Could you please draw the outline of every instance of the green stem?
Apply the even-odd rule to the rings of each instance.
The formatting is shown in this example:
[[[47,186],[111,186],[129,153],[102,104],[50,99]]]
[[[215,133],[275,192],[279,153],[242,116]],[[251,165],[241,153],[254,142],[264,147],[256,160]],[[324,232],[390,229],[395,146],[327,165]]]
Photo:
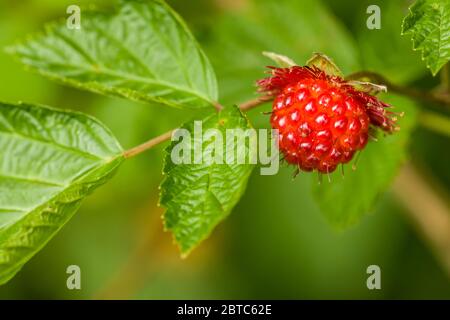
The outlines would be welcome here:
[[[434,112],[427,112],[423,111],[419,116],[419,124],[428,129],[449,137],[450,137],[450,120],[449,118]]]

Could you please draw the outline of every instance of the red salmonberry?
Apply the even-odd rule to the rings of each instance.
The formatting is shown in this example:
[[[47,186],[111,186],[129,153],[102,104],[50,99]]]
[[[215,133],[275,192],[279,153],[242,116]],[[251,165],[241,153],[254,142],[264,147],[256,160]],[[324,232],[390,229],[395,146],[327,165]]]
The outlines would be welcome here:
[[[387,132],[392,132],[395,128],[395,119],[390,111],[385,110],[389,106],[368,93],[358,90],[340,77],[328,75],[317,67],[303,67],[296,66],[289,68],[272,68],[272,76],[258,81],[260,90],[274,96],[273,109],[271,120],[272,127],[279,130],[279,148],[287,162],[295,165],[303,171],[311,171],[316,170],[322,173],[329,173],[334,171],[339,164],[348,163],[357,151],[361,150],[366,146],[369,135],[369,125],[381,128]]]

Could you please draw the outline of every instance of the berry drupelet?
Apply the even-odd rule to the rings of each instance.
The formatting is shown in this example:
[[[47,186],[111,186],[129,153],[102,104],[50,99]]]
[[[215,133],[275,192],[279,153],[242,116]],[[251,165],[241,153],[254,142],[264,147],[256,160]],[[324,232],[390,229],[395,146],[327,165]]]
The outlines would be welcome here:
[[[293,164],[303,171],[311,171],[316,170],[322,173],[332,173],[338,165],[348,163],[353,157],[356,152],[362,150],[368,142],[370,126],[377,127],[389,133],[397,129],[394,114],[386,109],[390,106],[368,93],[357,89],[349,82],[337,76],[331,76],[314,66],[308,67],[293,66],[289,68],[281,68],[269,67],[273,70],[270,77],[258,81],[259,90],[274,97],[273,108],[270,121],[273,128],[278,130],[279,149],[288,163]]]

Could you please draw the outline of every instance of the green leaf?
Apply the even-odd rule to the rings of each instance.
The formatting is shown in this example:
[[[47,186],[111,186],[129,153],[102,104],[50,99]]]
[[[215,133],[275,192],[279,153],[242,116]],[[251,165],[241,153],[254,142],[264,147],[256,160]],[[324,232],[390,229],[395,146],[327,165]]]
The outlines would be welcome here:
[[[341,176],[341,172],[336,172],[330,175],[330,184],[325,176],[321,184],[315,182],[313,187],[314,195],[321,210],[332,225],[338,228],[343,228],[358,222],[360,218],[371,210],[378,196],[387,189],[406,157],[406,146],[416,119],[416,109],[408,99],[389,96],[388,102],[395,107],[395,111],[406,113],[400,120],[400,131],[387,136],[380,135],[377,141],[369,141],[367,147],[362,151],[356,164],[356,170],[352,170],[351,164],[346,166],[344,177]]]
[[[450,1],[446,0],[419,0],[410,7],[410,11],[403,21],[402,29],[402,33],[411,35],[413,43],[413,50],[422,50],[422,59],[425,60],[427,66],[435,76],[445,63],[450,60]]]
[[[155,102],[175,107],[200,108],[211,106],[218,96],[215,74],[207,58],[182,20],[170,7],[160,0],[123,0],[119,11],[115,15],[83,12],[80,30],[68,29],[65,24],[50,24],[44,34],[40,34],[10,49],[27,66],[45,76],[79,88],[99,93],[122,97],[145,103]]]
[[[166,149],[167,154],[165,161],[164,172],[166,176],[161,186],[160,204],[164,206],[167,210],[164,216],[165,228],[171,231],[184,256],[188,253],[211,233],[215,226],[225,218],[236,204],[245,190],[247,181],[254,166],[247,161],[243,164],[225,160],[231,158],[231,152],[226,153],[226,146],[233,147],[229,139],[225,139],[227,129],[251,129],[249,122],[237,107],[223,109],[219,114],[210,115],[201,122],[204,134],[210,129],[217,129],[223,137],[221,143],[223,152],[215,151],[214,144],[215,139],[210,137],[202,140],[194,134],[189,138],[183,138],[181,142],[175,141]],[[185,146],[187,154],[191,155],[197,151],[202,154],[203,162],[196,164],[175,164],[172,160],[171,154],[179,143]],[[233,152],[249,157],[248,139],[244,145],[234,144]],[[224,160],[223,164],[207,160],[209,156],[214,156],[215,152],[222,155]],[[190,122],[181,127],[189,132],[194,133],[195,122]],[[197,143],[202,146],[202,150],[194,148]]]
[[[86,196],[109,179],[123,160],[121,147],[109,131],[95,119],[78,113],[54,110],[49,108],[23,104],[15,105],[0,103],[0,284],[5,283],[15,275],[28,260],[40,250],[62,227],[70,219]]]

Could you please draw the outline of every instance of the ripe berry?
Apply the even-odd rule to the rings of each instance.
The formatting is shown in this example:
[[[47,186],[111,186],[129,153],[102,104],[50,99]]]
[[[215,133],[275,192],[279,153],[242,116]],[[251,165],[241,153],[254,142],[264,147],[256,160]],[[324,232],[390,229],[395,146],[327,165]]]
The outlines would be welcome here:
[[[385,110],[389,106],[368,93],[358,90],[342,78],[335,76],[330,76],[316,67],[303,67],[295,66],[290,68],[272,68],[272,76],[258,81],[260,90],[274,97],[273,110],[270,121],[273,128],[279,130],[279,148],[287,162],[295,165],[303,171],[311,171],[316,170],[322,173],[329,173],[334,171],[339,164],[349,163],[356,152],[361,150],[366,146],[369,136],[369,125],[376,126],[389,133],[395,130],[395,119],[390,111]]]

